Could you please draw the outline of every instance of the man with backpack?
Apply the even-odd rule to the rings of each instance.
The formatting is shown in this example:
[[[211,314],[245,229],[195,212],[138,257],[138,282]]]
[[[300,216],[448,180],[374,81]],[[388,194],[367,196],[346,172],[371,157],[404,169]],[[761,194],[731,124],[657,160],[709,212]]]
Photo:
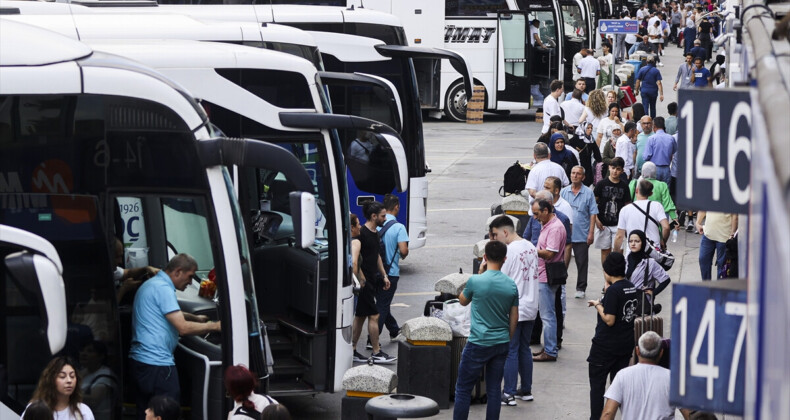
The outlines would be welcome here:
[[[352,331],[352,344],[354,351],[353,358],[354,362],[366,362],[368,359],[355,350],[360,336],[362,328],[366,319],[368,320],[368,333],[373,352],[370,358],[376,363],[391,363],[395,361],[395,357],[390,356],[381,350],[379,342],[379,313],[374,299],[379,289],[386,290],[390,288],[390,281],[387,273],[384,269],[380,253],[380,239],[376,228],[385,224],[386,218],[385,209],[381,203],[373,201],[364,204],[363,212],[367,222],[361,227],[359,238],[360,242],[361,270],[365,279],[364,285],[360,291],[356,308]]]
[[[390,286],[387,290],[379,289],[376,296],[376,304],[379,314],[378,324],[380,335],[385,325],[388,329],[391,340],[395,340],[399,334],[400,329],[390,310],[390,306],[396,290],[399,278],[399,259],[405,259],[409,252],[408,244],[409,238],[405,226],[395,220],[400,210],[399,198],[392,194],[387,194],[382,201],[386,212],[385,221],[378,231],[380,242],[382,262],[390,282]]]

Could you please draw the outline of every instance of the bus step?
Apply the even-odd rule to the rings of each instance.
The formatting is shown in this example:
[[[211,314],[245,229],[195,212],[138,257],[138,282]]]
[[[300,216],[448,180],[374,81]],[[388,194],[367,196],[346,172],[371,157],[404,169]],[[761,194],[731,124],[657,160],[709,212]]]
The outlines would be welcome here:
[[[275,377],[282,375],[300,375],[306,372],[307,368],[304,364],[293,358],[287,357],[282,359],[275,358],[274,363],[274,373]]]
[[[270,378],[269,385],[269,395],[274,396],[275,398],[283,396],[289,396],[313,394],[317,391],[315,389],[311,384],[301,381],[295,380],[292,378]]]
[[[280,334],[269,334],[269,343],[271,351],[275,353],[284,351],[289,352],[293,349],[293,344],[291,340],[287,336]]]

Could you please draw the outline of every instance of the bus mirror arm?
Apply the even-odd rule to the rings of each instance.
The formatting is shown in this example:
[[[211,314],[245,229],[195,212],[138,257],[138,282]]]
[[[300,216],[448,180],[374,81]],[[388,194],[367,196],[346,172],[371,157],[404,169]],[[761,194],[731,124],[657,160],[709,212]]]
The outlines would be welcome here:
[[[311,192],[315,190],[312,180],[302,164],[291,152],[279,146],[273,144],[255,140],[234,138],[217,138],[198,142],[198,150],[201,161],[205,167],[209,167],[218,165],[263,168],[283,173],[288,181],[293,184],[295,190]]]
[[[22,293],[35,296],[34,300],[38,301],[50,354],[55,355],[65,346],[67,326],[66,297],[62,274],[57,265],[51,260],[43,256],[26,251],[22,251],[10,254],[5,257],[5,263],[11,278]],[[0,238],[3,233],[0,229]]]
[[[398,132],[388,125],[369,119],[352,115],[330,114],[297,112],[279,112],[280,123],[287,127],[296,128],[323,129],[346,129],[367,131],[379,134],[389,134],[399,137]]]
[[[375,46],[376,50],[382,55],[388,57],[409,57],[413,59],[431,59],[448,60],[453,68],[464,77],[464,83],[468,98],[471,98],[473,90],[473,79],[471,69],[467,63],[467,60],[460,54],[454,51],[441,48],[418,47],[397,45],[382,45]]]

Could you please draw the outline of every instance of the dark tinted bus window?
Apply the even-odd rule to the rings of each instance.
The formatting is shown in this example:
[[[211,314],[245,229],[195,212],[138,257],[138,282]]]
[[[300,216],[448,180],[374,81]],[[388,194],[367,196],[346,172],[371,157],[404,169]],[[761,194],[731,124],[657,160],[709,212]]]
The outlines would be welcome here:
[[[499,11],[508,9],[507,2],[504,0],[447,0],[445,3],[445,14],[447,17],[454,16],[485,16],[492,13],[495,14]]]
[[[216,69],[218,74],[273,105],[283,108],[303,108],[314,109],[315,107],[307,82],[303,75],[299,73],[274,70],[246,69]]]

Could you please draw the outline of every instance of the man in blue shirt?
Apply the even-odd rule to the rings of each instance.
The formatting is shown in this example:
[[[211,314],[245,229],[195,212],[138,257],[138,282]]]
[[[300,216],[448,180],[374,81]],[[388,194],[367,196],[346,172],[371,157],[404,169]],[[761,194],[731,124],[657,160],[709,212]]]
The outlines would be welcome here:
[[[179,335],[199,335],[221,331],[220,322],[210,322],[206,315],[197,316],[181,311],[175,293],[176,289],[183,291],[190,283],[198,267],[195,259],[187,254],[179,254],[170,260],[165,269],[160,271],[152,278],[144,282],[137,292],[133,307],[131,347],[129,353],[132,377],[136,387],[137,419],[144,420],[149,399],[156,395],[165,395],[180,401],[180,386],[173,353],[178,342]]]
[[[573,230],[565,250],[565,264],[569,265],[572,253],[574,255],[577,268],[577,281],[575,298],[584,299],[587,285],[588,263],[588,254],[589,246],[594,242],[595,222],[598,212],[594,193],[590,188],[584,185],[585,171],[582,166],[574,166],[571,172],[571,184],[562,189],[560,193],[561,197],[569,203],[573,210]]]
[[[677,144],[672,136],[665,132],[665,122],[663,117],[656,117],[653,121],[655,131],[655,135],[649,138],[643,155],[645,161],[651,161],[657,166],[656,179],[664,182],[669,186],[671,179],[671,175],[670,166],[673,156],[677,151]]]
[[[379,234],[385,246],[385,253],[382,257],[382,262],[390,280],[390,288],[386,290],[378,289],[375,302],[379,312],[378,324],[380,335],[385,324],[392,340],[396,339],[400,331],[398,324],[392,315],[390,306],[396,290],[399,278],[399,259],[405,259],[409,252],[408,246],[409,238],[405,226],[395,220],[400,210],[399,198],[391,193],[384,196],[383,202],[386,212],[386,220],[383,226],[379,228]]]
[[[638,73],[635,88],[635,94],[641,94],[646,114],[655,119],[656,113],[656,99],[659,98],[663,103],[663,95],[662,76],[660,71],[655,66],[655,58],[651,56],[646,59],[646,66],[641,68]]]
[[[694,47],[690,49],[689,53],[693,55],[696,58],[700,58],[704,61],[707,57],[707,51],[703,46],[702,48],[701,43],[699,39],[695,39],[697,40],[694,40]]]
[[[711,74],[709,70],[703,66],[703,58],[696,57],[694,61],[695,67],[693,70],[691,77],[691,81],[695,87],[700,88],[711,86]]]
[[[500,395],[505,363],[509,351],[510,343],[518,322],[518,290],[514,281],[500,271],[507,254],[507,245],[496,240],[486,243],[484,261],[481,268],[487,270],[482,274],[470,276],[459,298],[461,305],[465,306],[471,304],[471,331],[469,339],[463,351],[458,369],[454,406],[453,420],[468,419],[472,388],[478,383],[484,368],[486,388],[488,397],[486,413],[487,419],[498,419],[501,408],[501,400],[495,396]]]

